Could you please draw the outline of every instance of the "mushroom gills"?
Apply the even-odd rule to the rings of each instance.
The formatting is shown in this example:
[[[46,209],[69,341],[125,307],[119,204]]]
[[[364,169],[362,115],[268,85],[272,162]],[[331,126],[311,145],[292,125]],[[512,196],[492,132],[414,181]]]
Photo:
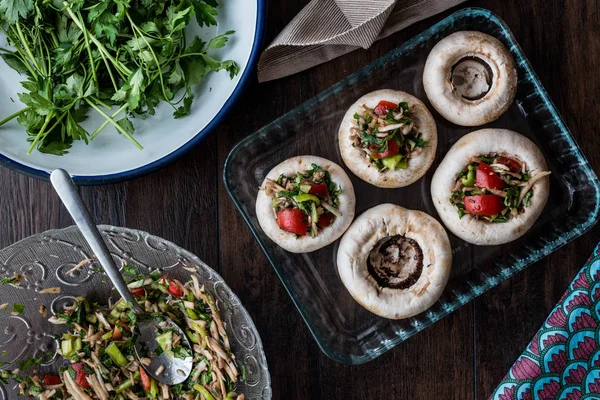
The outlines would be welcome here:
[[[390,236],[379,240],[370,253],[367,259],[367,264],[368,272],[381,288],[402,289],[408,289],[416,283],[422,274],[423,268],[423,253],[419,244],[414,240],[401,235]]]
[[[486,96],[491,89],[493,78],[493,72],[488,63],[478,57],[472,56],[467,56],[462,58],[452,66],[451,73],[451,77],[450,81],[455,92],[463,98],[471,101],[478,100]]]

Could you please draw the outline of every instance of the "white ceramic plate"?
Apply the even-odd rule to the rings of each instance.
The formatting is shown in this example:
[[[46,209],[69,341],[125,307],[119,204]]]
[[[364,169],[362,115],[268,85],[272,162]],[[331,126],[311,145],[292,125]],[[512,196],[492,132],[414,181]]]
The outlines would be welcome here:
[[[155,115],[145,120],[134,119],[135,137],[145,148],[140,151],[110,125],[88,145],[79,140],[74,143],[68,154],[61,156],[43,154],[36,150],[28,155],[29,146],[24,129],[14,119],[0,128],[0,162],[27,175],[47,179],[50,171],[56,168],[66,168],[78,184],[102,184],[134,178],[156,170],[173,161],[184,152],[202,140],[219,122],[238,96],[254,71],[254,67],[257,61],[263,34],[266,11],[266,0],[222,0],[219,8],[218,27],[190,27],[186,33],[191,39],[195,34],[205,40],[228,30],[236,31],[226,46],[211,53],[218,59],[232,59],[240,66],[240,73],[233,79],[224,71],[210,73],[203,82],[194,88],[195,98],[190,116],[177,120],[172,118],[172,109],[166,103],[159,106]],[[19,82],[26,79],[9,67],[0,58],[0,120],[24,107],[16,94],[24,91]],[[91,110],[89,119],[83,125],[91,133],[104,119]],[[0,33],[0,47],[7,47],[4,35]]]

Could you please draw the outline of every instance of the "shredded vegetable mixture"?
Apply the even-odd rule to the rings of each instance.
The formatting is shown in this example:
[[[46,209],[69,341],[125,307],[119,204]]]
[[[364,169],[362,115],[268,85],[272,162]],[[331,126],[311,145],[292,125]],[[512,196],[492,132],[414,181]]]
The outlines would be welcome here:
[[[151,359],[145,358],[137,359],[134,348],[136,316],[122,299],[107,309],[82,297],[77,297],[75,303],[63,312],[48,319],[52,324],[67,324],[71,330],[60,337],[60,347],[57,351],[66,360],[57,375],[38,376],[35,367],[42,359],[33,359],[22,362],[16,371],[0,370],[0,380],[6,384],[10,378],[19,383],[20,395],[33,396],[42,399],[71,399],[75,400],[106,399],[129,399],[244,400],[244,395],[233,392],[236,382],[244,379],[244,369],[238,367],[235,356],[231,351],[229,340],[215,300],[200,285],[194,274],[186,284],[154,272],[148,277],[136,277],[128,286],[142,308],[159,320],[163,314],[168,316],[184,330],[192,346],[193,354],[189,354],[189,350],[181,345],[182,338],[166,325],[157,340],[160,351],[171,352],[174,357],[183,358],[193,356],[194,366],[189,378],[180,385],[170,386],[157,382],[145,372],[144,367],[150,365]],[[155,373],[160,375],[160,368]]]
[[[514,157],[510,157],[493,154],[487,154],[471,158],[468,164],[458,176],[450,197],[450,201],[461,219],[465,214],[471,215],[475,218],[495,223],[507,222],[511,218],[516,218],[519,214],[525,212],[525,208],[530,206],[531,199],[534,194],[533,185],[540,179],[550,174],[550,171],[541,171],[532,176],[525,163]]]
[[[386,101],[382,101],[373,109],[362,104],[360,113],[355,113],[356,127],[351,128],[352,134],[353,146],[361,149],[366,159],[377,167],[380,172],[397,169],[404,169],[408,168],[410,158],[418,155],[427,144],[411,116],[410,107],[407,102],[394,103]]]
[[[331,178],[330,172],[313,163],[310,169],[303,172],[298,172],[293,176],[280,175],[276,181],[267,178],[263,188],[268,196],[272,196],[273,212],[280,228],[300,236],[308,234],[313,238],[318,236],[320,230],[325,229],[335,223],[335,218],[343,216],[339,210],[338,197],[343,191]]]

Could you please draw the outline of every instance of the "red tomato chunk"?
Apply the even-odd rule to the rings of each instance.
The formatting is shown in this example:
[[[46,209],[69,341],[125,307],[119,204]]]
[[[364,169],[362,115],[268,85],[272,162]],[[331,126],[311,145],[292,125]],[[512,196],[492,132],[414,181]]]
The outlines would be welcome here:
[[[474,215],[487,216],[495,215],[500,213],[504,208],[504,201],[502,197],[495,195],[488,194],[486,195],[482,195],[466,196],[464,200],[464,204],[467,212]]]
[[[309,226],[308,222],[307,217],[300,209],[295,208],[293,209],[285,209],[279,212],[277,217],[277,221],[280,228],[286,231],[293,233],[297,235],[305,235],[307,232]]]

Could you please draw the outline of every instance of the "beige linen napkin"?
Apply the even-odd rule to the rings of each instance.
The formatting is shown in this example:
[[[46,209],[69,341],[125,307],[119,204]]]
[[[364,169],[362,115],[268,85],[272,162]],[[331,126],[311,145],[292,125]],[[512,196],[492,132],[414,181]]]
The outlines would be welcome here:
[[[443,11],[466,0],[312,0],[284,29],[266,49],[261,56],[258,66],[258,80],[262,82],[276,79],[296,73],[330,60],[359,48],[367,48],[376,40],[383,38],[416,22]]]

